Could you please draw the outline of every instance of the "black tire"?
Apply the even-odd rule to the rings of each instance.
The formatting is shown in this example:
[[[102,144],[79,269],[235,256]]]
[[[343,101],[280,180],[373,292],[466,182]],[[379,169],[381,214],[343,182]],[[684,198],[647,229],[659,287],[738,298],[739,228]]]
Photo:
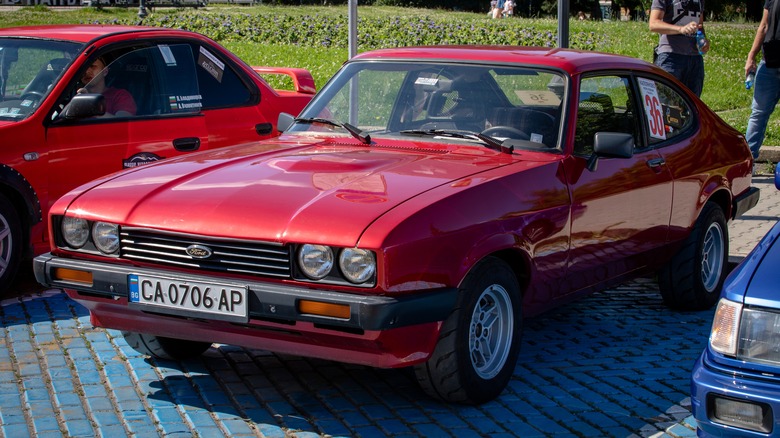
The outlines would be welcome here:
[[[475,266],[465,279],[460,289],[458,303],[443,324],[436,347],[427,362],[415,366],[415,373],[419,384],[427,394],[442,401],[469,404],[480,404],[496,398],[506,386],[514,371],[519,351],[522,332],[521,295],[517,279],[509,266],[498,258],[488,257]],[[484,325],[486,321],[491,323],[489,328]]]
[[[140,353],[162,359],[171,360],[184,360],[200,356],[204,352],[209,349],[212,344],[205,342],[182,340],[133,332],[123,331],[122,333],[126,342],[135,350]]]
[[[18,271],[21,261],[24,257],[23,250],[23,237],[21,224],[16,210],[6,197],[0,195],[0,296],[4,295],[9,289]]]
[[[690,234],[679,251],[659,273],[659,286],[663,300],[668,307],[678,310],[705,310],[710,308],[718,301],[727,271],[726,266],[727,262],[729,237],[726,219],[722,210],[716,203],[708,202],[704,207]]]

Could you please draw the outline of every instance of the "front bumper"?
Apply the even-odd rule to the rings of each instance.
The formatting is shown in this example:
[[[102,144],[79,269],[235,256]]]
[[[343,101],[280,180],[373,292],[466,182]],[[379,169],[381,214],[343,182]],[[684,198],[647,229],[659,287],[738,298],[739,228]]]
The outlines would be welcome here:
[[[715,363],[709,356],[709,352],[705,349],[693,368],[691,382],[691,395],[692,411],[697,422],[699,436],[712,437],[780,437],[780,393],[778,377],[761,376],[749,371],[728,367]],[[755,422],[752,426],[740,426],[718,418],[715,412],[716,400],[727,407],[750,406],[763,412],[763,420]]]
[[[174,277],[183,281],[214,282],[226,279],[202,275],[195,275],[161,269],[139,268],[117,264],[65,258],[48,253],[35,258],[33,264],[36,280],[46,286],[65,289],[69,296],[89,309],[93,325],[180,339],[225,343],[279,352],[382,367],[405,366],[425,360],[435,345],[441,323],[456,304],[457,288],[444,288],[396,297],[388,296],[370,296],[253,281],[240,280],[248,289],[249,320],[244,324],[195,315],[176,315],[164,310],[157,310],[128,305],[129,287],[128,277],[132,274],[139,275]],[[300,313],[298,304],[302,300],[349,306],[349,318],[338,318]],[[60,268],[91,273],[90,284],[59,280],[54,272]]]

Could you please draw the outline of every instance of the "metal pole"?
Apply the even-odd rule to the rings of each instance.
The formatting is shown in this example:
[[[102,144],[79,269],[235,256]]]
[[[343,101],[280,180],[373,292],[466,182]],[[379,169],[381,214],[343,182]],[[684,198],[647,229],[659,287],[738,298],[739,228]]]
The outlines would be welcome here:
[[[350,59],[357,54],[357,0],[348,0],[348,31],[349,29],[348,42],[349,57]]]
[[[139,0],[139,5],[138,16],[141,20],[147,16],[147,13],[145,5],[145,0]]]
[[[569,0],[558,0],[558,48],[569,48]]]

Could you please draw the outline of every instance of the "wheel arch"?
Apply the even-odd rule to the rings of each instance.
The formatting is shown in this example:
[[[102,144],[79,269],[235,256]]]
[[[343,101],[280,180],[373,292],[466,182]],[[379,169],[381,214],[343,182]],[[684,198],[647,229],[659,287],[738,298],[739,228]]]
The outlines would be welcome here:
[[[502,236],[495,236],[479,245],[475,245],[465,259],[468,268],[463,272],[458,286],[460,287],[468,275],[480,262],[488,257],[494,257],[500,259],[508,265],[514,274],[519,286],[522,295],[527,288],[530,280],[532,266],[531,257],[517,245],[519,245],[516,236],[506,235]]]
[[[27,179],[20,173],[11,167],[4,164],[0,164],[0,193],[8,199],[19,214],[19,218],[24,236],[24,247],[27,251],[31,250],[30,244],[31,240],[30,231],[31,227],[42,221],[42,211],[39,199],[34,189]]]
[[[731,207],[732,205],[732,197],[728,191],[724,187],[714,191],[706,200],[702,205],[699,213],[700,215],[706,202],[712,202],[721,208],[726,218],[732,217]]]

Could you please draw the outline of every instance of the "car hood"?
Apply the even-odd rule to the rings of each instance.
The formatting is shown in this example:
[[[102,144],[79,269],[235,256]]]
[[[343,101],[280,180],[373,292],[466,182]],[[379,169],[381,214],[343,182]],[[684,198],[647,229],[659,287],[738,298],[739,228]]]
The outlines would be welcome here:
[[[745,304],[758,306],[780,308],[777,292],[778,285],[777,268],[780,264],[780,244],[778,244],[777,234],[780,230],[776,225],[773,229],[774,238],[769,241],[763,242],[766,247],[766,251],[757,266],[754,274],[747,289],[745,300]]]
[[[216,150],[203,154],[194,154],[148,166],[104,181],[76,196],[67,209],[86,217],[130,225],[204,235],[285,242],[289,241],[354,245],[365,228],[384,213],[418,194],[485,170],[520,161],[517,157],[471,146],[461,149],[450,147],[435,150],[421,148],[412,143],[378,147],[335,142],[301,143],[270,142]]]
[[[780,301],[777,294],[777,268],[780,264],[780,222],[777,222],[773,227],[762,239],[741,264],[736,268],[728,282],[725,291],[725,296],[734,301],[746,303],[744,304],[771,308],[780,308]]]

